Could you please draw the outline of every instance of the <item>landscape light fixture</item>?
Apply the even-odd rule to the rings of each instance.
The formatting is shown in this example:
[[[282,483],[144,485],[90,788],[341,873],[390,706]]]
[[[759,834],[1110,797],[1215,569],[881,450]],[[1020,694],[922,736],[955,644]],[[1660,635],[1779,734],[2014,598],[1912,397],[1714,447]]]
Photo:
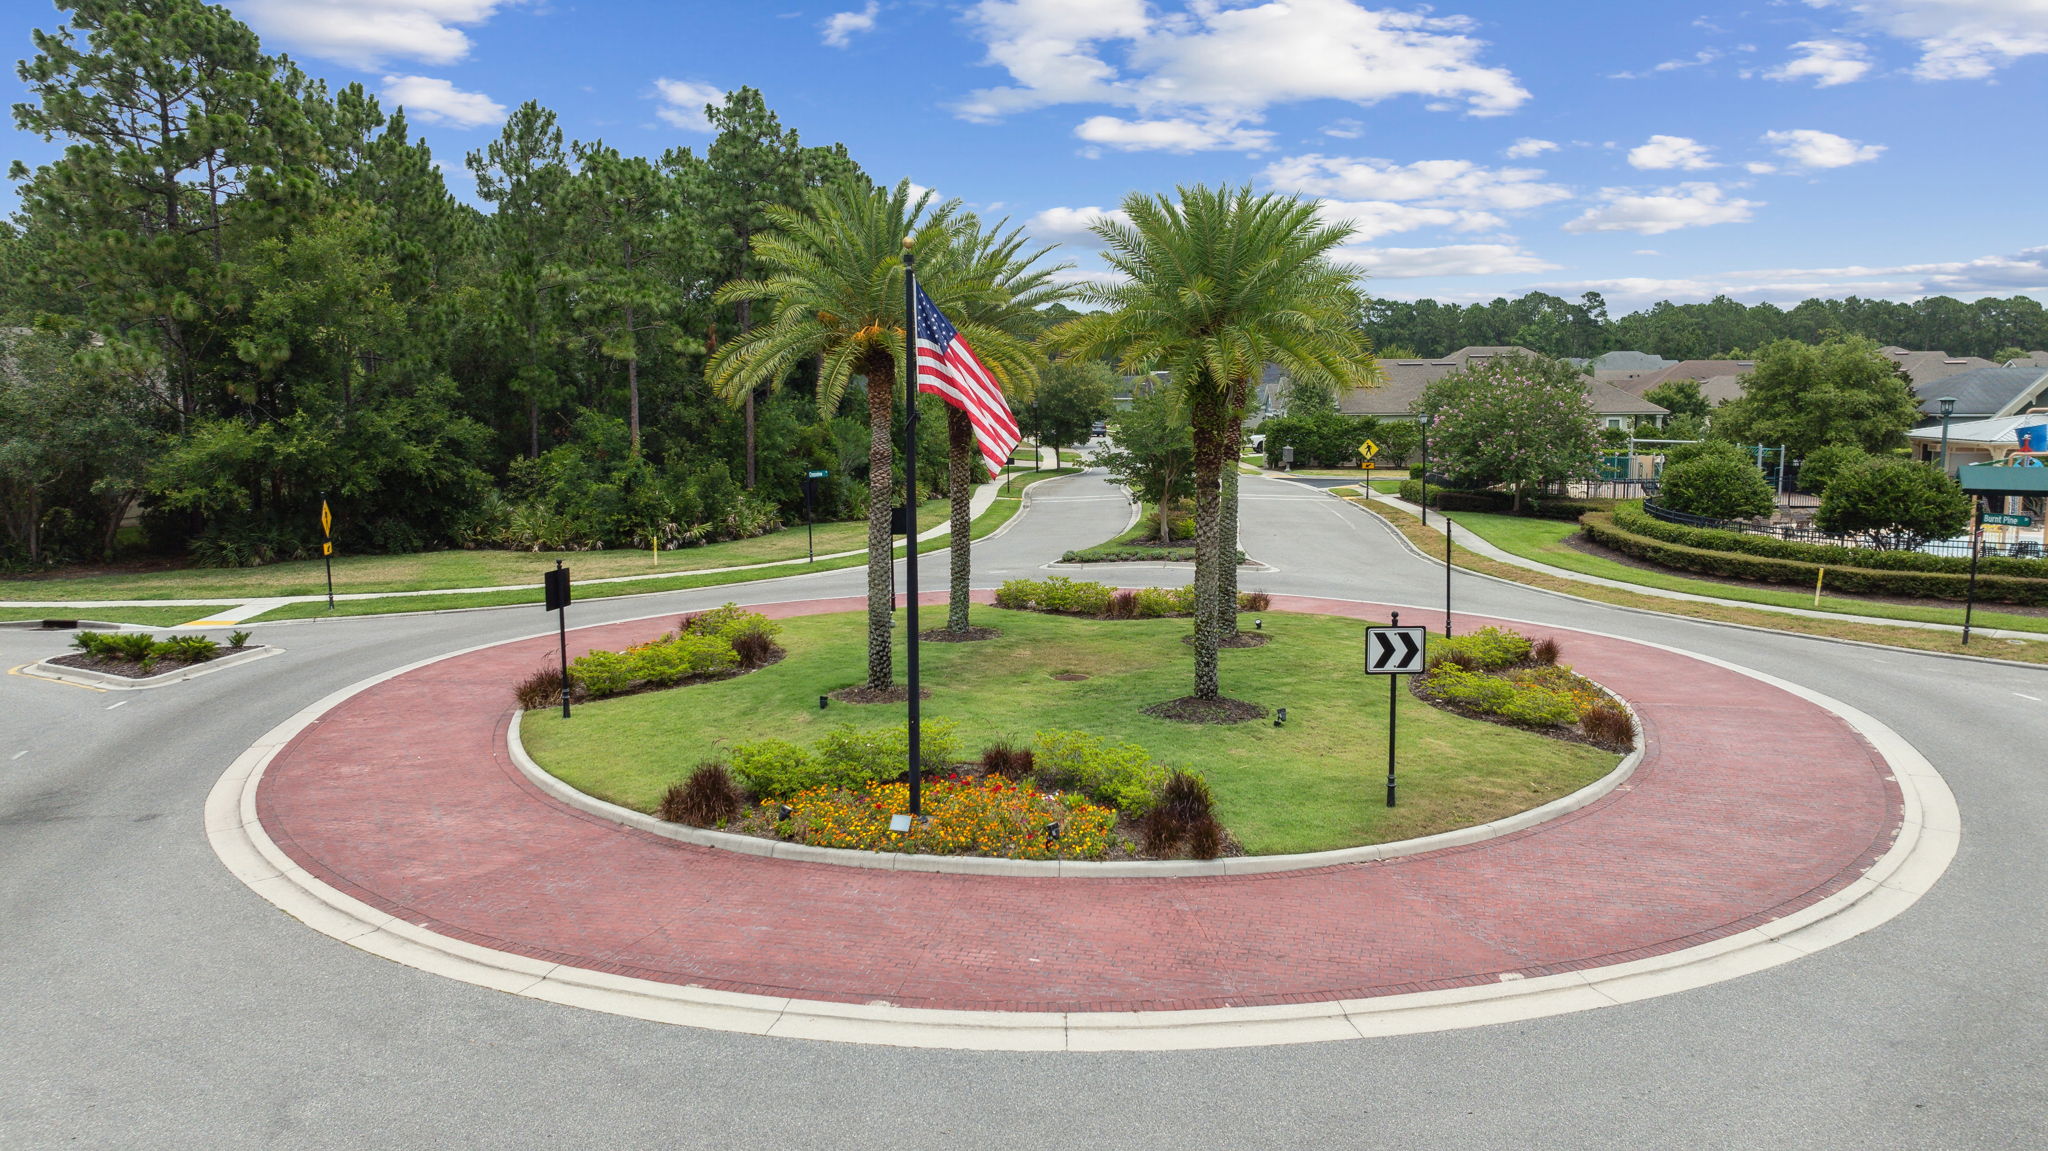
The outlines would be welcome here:
[[[1255,630],[1262,630],[1262,619],[1255,618],[1254,622]]]
[[[1947,475],[1949,466],[1949,426],[1950,418],[1958,401],[1955,396],[1943,396],[1938,399],[1939,409],[1942,420],[1942,440],[1940,464],[1942,472]]]
[[[1053,821],[1045,825],[1044,830],[1045,839],[1049,844],[1060,840],[1062,832],[1062,824],[1058,821]]]
[[[1284,726],[1287,719],[1287,708],[1281,707],[1276,709],[1275,719],[1273,725],[1276,728]]]
[[[830,697],[821,694],[818,698],[818,706],[820,710],[827,710]]]
[[[794,813],[792,808],[786,804],[783,804],[778,806],[778,814],[777,818],[778,822],[785,822],[791,819]]]

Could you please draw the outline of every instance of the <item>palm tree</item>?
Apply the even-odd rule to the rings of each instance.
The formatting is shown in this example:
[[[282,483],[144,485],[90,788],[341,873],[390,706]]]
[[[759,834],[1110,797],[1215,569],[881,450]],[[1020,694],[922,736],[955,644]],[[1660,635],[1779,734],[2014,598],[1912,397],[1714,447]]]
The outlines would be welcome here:
[[[1047,245],[1028,251],[1021,227],[1004,233],[1005,219],[984,231],[978,218],[963,216],[955,242],[938,267],[920,271],[920,280],[1014,403],[1034,390],[1044,355],[1028,341],[1041,324],[1036,309],[1071,296],[1073,290],[1052,280],[1070,264],[1032,268],[1054,245]],[[968,414],[950,406],[946,408],[949,454],[950,536],[950,594],[946,630],[958,634],[969,630],[969,588],[971,568],[971,494],[980,458]]]
[[[768,302],[772,316],[721,347],[706,366],[707,379],[716,393],[737,405],[757,385],[779,386],[802,361],[820,356],[816,398],[822,413],[833,413],[854,375],[864,378],[870,427],[868,533],[868,688],[887,691],[894,683],[890,630],[893,610],[890,510],[893,501],[892,428],[904,320],[901,260],[907,249],[919,262],[943,263],[959,225],[957,200],[931,208],[928,191],[912,200],[907,179],[892,189],[871,187],[863,180],[843,180],[810,191],[804,211],[781,205],[766,209],[771,228],[753,235],[751,245],[767,277],[728,283],[714,297],[720,304],[744,299]],[[905,495],[914,520],[917,492]]]
[[[1199,186],[1177,188],[1177,200],[1133,193],[1121,205],[1131,222],[1101,221],[1092,229],[1108,246],[1104,259],[1124,280],[1085,289],[1083,298],[1105,309],[1064,323],[1050,334],[1053,344],[1078,355],[1115,354],[1128,372],[1164,369],[1185,400],[1194,436],[1197,514],[1195,700],[1220,698],[1217,657],[1225,613],[1236,609],[1221,602],[1223,469],[1234,465],[1252,387],[1269,361],[1293,377],[1341,388],[1369,383],[1375,368],[1356,323],[1361,307],[1356,270],[1331,263],[1330,254],[1352,234],[1350,225],[1321,223],[1318,203],[1243,189],[1215,189]]]

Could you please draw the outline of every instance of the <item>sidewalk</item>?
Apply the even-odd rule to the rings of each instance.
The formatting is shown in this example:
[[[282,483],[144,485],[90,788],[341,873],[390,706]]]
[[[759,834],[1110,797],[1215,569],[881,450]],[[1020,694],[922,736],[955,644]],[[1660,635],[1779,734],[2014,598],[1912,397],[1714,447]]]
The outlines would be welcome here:
[[[1958,624],[1900,620],[1757,603],[1664,589],[1566,570],[1510,553],[1469,530],[1457,532],[1455,544],[1487,558],[1551,576],[1666,599],[1748,609],[1811,618],[1863,624],[1960,633],[1963,628]],[[1973,625],[1971,634],[2000,638],[2042,640],[2048,635]],[[1372,500],[1419,517],[1422,509],[1411,502],[1366,488]],[[1427,525],[1430,530],[1443,535],[1444,512],[1434,510]],[[1429,556],[1441,563],[1441,556]]]

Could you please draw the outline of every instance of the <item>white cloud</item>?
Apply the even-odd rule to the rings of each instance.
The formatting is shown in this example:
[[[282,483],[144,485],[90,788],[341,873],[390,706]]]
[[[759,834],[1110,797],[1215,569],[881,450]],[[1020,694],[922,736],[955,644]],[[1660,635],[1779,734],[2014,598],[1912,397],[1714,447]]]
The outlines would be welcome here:
[[[1364,133],[1364,123],[1354,118],[1341,118],[1321,130],[1323,135],[1343,139],[1353,139],[1361,137]]]
[[[1775,146],[1775,152],[1800,166],[1811,169],[1841,167],[1875,159],[1887,149],[1882,145],[1866,145],[1835,134],[1809,129],[1767,132],[1762,139]]]
[[[478,25],[490,19],[508,0],[235,0],[231,9],[268,41],[280,42],[301,53],[366,70],[388,59],[413,59],[435,64],[448,64],[467,57],[472,43],[459,26]]]
[[[1427,206],[1498,211],[1519,211],[1570,198],[1570,192],[1561,186],[1539,182],[1543,171],[1525,168],[1489,168],[1462,160],[1430,160],[1401,165],[1378,159],[1337,157],[1310,154],[1280,159],[1263,170],[1262,179],[1285,190],[1343,200],[1375,200],[1422,203]]]
[[[1321,218],[1330,223],[1348,223],[1353,229],[1352,242],[1365,242],[1390,234],[1435,226],[1465,233],[1501,228],[1506,223],[1501,217],[1484,211],[1450,209],[1372,200],[1364,201],[1323,200]]]
[[[1744,168],[1748,173],[1756,175],[1763,175],[1776,173],[1779,169],[1776,164],[1762,161],[1751,161],[1744,164]]]
[[[1721,294],[1744,300],[1791,304],[1812,297],[1862,296],[1866,298],[1910,299],[1933,295],[2001,295],[2048,290],[2048,247],[2035,247],[2004,256],[1908,265],[1764,269],[1680,278],[1627,277],[1534,285],[1542,290],[1561,292],[1599,291],[1608,294],[1611,308],[1633,307],[1659,300],[1705,300]]]
[[[1532,158],[1547,152],[1558,150],[1559,145],[1551,141],[1537,138],[1523,137],[1518,139],[1503,152],[1504,157],[1511,159],[1521,159]]]
[[[1709,148],[1690,138],[1657,134],[1650,137],[1648,142],[1630,150],[1627,155],[1628,162],[1635,168],[1650,170],[1665,170],[1672,169],[1699,170],[1717,166],[1711,158]]]
[[[1650,236],[1689,227],[1748,221],[1753,208],[1762,206],[1759,202],[1724,198],[1720,188],[1710,183],[1691,182],[1647,192],[1623,188],[1603,188],[1601,195],[1604,202],[1564,225],[1566,231],[1574,233],[1627,231]]]
[[[1799,55],[1776,68],[1763,72],[1766,78],[1787,81],[1813,78],[1816,87],[1830,87],[1855,81],[1865,76],[1874,66],[1864,45],[1853,41],[1835,40],[1812,40],[1794,43],[1790,48]]]
[[[1472,244],[1417,248],[1343,247],[1332,255],[1337,262],[1355,264],[1374,280],[1466,275],[1497,276],[1537,273],[1558,267],[1516,246],[1504,244]]]
[[[1183,154],[1201,151],[1228,150],[1257,151],[1269,146],[1272,132],[1244,127],[1228,121],[1201,122],[1182,118],[1130,121],[1104,114],[1086,119],[1074,129],[1074,135],[1083,140],[1125,151],[1157,150]]]
[[[1698,52],[1692,57],[1668,60],[1657,64],[1645,71],[1626,71],[1610,74],[1609,79],[1641,79],[1654,74],[1671,72],[1706,65],[1721,58],[1722,54],[1718,49],[1706,49]]]
[[[444,79],[408,75],[383,77],[382,93],[388,100],[404,106],[407,111],[429,122],[446,123],[465,129],[503,121],[507,110],[484,94],[462,91]]]
[[[725,91],[711,84],[698,81],[657,78],[654,82],[656,93],[664,105],[656,109],[656,115],[667,123],[687,131],[708,133],[712,130],[704,109],[706,105],[722,104],[726,97]]]
[[[1031,217],[1025,224],[1027,233],[1039,242],[1061,242],[1088,243],[1099,242],[1091,229],[1098,221],[1109,220],[1123,224],[1130,223],[1128,215],[1120,209],[1105,209],[1094,206],[1080,207],[1055,207],[1044,210]]]
[[[1862,24],[1915,43],[1922,55],[1913,70],[1918,77],[1933,80],[1982,78],[2024,56],[2048,54],[2048,7],[2037,0],[1807,0],[1813,7],[1837,7],[1854,13]]]
[[[1476,116],[1511,112],[1529,97],[1507,70],[1477,63],[1483,43],[1469,35],[1473,25],[1465,18],[1366,8],[1352,0],[1285,0],[1235,5],[1199,0],[1180,13],[1153,13],[1142,0],[980,0],[970,15],[976,33],[987,46],[987,62],[1006,69],[1014,85],[977,91],[957,109],[964,118],[988,121],[1017,110],[1088,101],[1130,107],[1153,117],[1196,111],[1206,120],[1253,121],[1274,104],[1326,98],[1368,104],[1400,95],[1417,95],[1462,108]],[[1123,51],[1123,68],[1105,57],[1113,44]]]
[[[829,46],[845,48],[854,34],[872,31],[875,26],[879,8],[878,0],[869,0],[864,8],[857,12],[850,11],[835,13],[824,21],[821,27],[824,43]]]

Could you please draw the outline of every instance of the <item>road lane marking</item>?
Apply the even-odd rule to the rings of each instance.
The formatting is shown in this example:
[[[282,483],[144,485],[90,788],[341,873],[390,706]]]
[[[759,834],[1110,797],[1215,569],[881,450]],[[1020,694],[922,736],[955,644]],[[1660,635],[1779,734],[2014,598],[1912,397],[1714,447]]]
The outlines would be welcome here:
[[[107,706],[104,710],[111,710],[125,705],[130,701],[126,699],[123,699]]]
[[[24,749],[14,754],[11,758],[11,760],[17,760],[27,755],[29,750]]]
[[[2011,693],[2020,698],[2036,702],[2042,702],[2041,698],[2017,692]]]

